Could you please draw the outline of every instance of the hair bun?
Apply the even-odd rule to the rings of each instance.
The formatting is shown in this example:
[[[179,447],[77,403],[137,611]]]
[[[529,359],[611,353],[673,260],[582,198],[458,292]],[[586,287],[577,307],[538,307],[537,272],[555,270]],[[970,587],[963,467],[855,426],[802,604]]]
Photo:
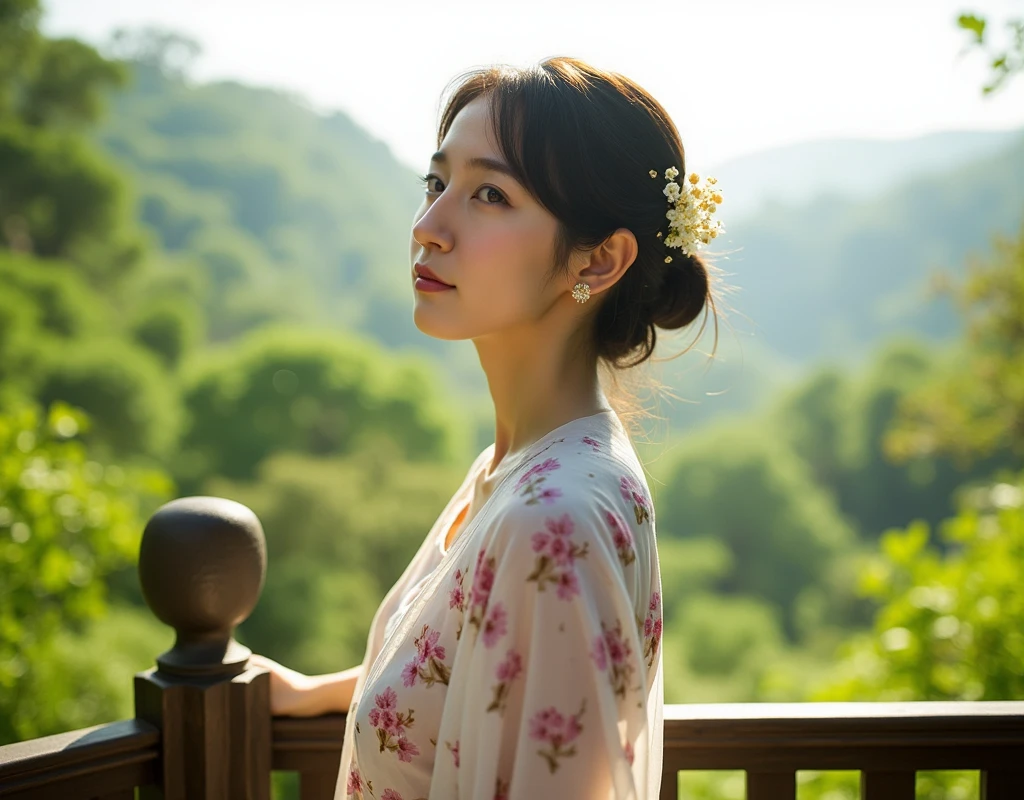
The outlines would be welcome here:
[[[664,279],[657,296],[652,303],[650,319],[651,323],[660,328],[667,330],[673,330],[685,327],[694,321],[704,309],[709,294],[709,275],[707,267],[700,255],[690,255],[681,252],[674,256],[671,264],[664,272]]]

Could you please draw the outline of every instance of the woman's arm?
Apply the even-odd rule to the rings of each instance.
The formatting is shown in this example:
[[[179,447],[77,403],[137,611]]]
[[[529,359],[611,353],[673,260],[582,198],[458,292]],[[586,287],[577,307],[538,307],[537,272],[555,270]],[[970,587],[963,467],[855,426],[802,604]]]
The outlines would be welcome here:
[[[362,670],[361,664],[339,672],[310,676],[288,668],[264,656],[253,654],[249,660],[250,665],[266,668],[271,674],[271,713],[277,715],[305,717],[335,712],[348,712],[357,682]]]

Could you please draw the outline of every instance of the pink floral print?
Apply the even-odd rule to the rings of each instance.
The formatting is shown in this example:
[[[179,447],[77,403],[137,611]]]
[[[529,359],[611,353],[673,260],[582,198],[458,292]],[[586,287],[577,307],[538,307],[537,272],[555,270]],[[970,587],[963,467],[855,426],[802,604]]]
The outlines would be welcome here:
[[[596,440],[588,436],[584,436],[581,440],[582,443],[587,445],[591,447],[595,452],[600,450],[600,443]]]
[[[495,559],[492,555],[489,559],[483,549],[478,554],[471,592],[471,605],[485,610],[487,605],[495,576]]]
[[[415,686],[417,679],[421,679],[427,687],[438,683],[448,685],[450,678],[450,668],[443,663],[446,654],[444,647],[437,644],[440,636],[440,631],[431,629],[428,625],[424,625],[420,635],[413,641],[417,651],[414,658],[406,664],[402,672],[403,685],[407,687]]]
[[[501,602],[497,602],[494,606],[492,606],[484,621],[482,632],[482,636],[484,644],[487,648],[493,647],[497,642],[507,631],[507,612]]]
[[[381,800],[403,800],[402,796],[394,789],[389,788],[384,790],[381,796]]]
[[[558,469],[560,464],[557,458],[549,458],[542,462],[534,465],[521,476],[516,483],[515,490],[517,493],[524,485],[539,477]]]
[[[362,778],[358,769],[352,768],[349,774],[347,785],[347,795],[357,794],[361,797],[362,790],[364,787],[372,793],[373,789],[371,780],[364,781]]]
[[[460,640],[463,627],[463,613],[467,605],[467,597],[464,588],[464,583],[468,569],[456,569],[454,577],[454,585],[449,594],[449,609],[457,609],[459,613],[459,620],[456,632],[456,641]]]
[[[485,623],[485,617],[487,613],[490,595],[494,580],[496,567],[496,558],[492,556],[488,557],[485,551],[481,550],[478,555],[469,598],[469,607],[470,613],[469,622],[479,630]]]
[[[454,765],[457,769],[460,765],[460,758],[459,756],[460,740],[457,740],[453,743],[445,742],[447,748],[452,754],[454,761]]]
[[[463,585],[465,577],[465,571],[461,569],[457,569],[454,578],[455,586],[450,590],[449,597],[449,609],[457,608],[464,611],[466,600]]]
[[[522,656],[514,650],[510,649],[507,653],[506,658],[497,665],[496,672],[497,683],[493,688],[493,698],[486,710],[487,712],[496,711],[503,716],[512,682],[522,673]]]
[[[550,745],[547,749],[541,749],[536,752],[546,761],[550,772],[554,774],[560,766],[560,760],[577,754],[576,747],[572,744],[583,730],[580,720],[585,710],[585,699],[575,715],[563,715],[553,705],[538,712],[531,718],[529,734],[532,739]]]
[[[623,633],[621,620],[617,620],[615,626],[610,628],[601,622],[602,633],[595,638],[591,651],[591,657],[599,670],[609,672],[609,680],[615,694],[624,699],[635,668],[633,660],[633,649]]]
[[[572,541],[575,524],[570,515],[565,514],[558,518],[548,518],[545,522],[545,530],[536,532],[531,536],[532,548],[537,555],[533,572],[528,576],[527,581],[536,581],[539,591],[544,591],[549,583],[555,585],[557,596],[563,600],[569,600],[575,595],[579,594],[579,584],[574,565],[577,559],[587,557],[589,543],[585,542],[581,545]]]
[[[646,663],[649,668],[653,666],[662,634],[662,627],[661,600],[659,592],[653,592],[649,604],[648,614],[644,622],[644,655],[647,659]]]
[[[405,736],[405,728],[413,726],[414,721],[412,708],[405,712],[397,712],[397,693],[389,686],[381,693],[375,695],[375,708],[371,709],[368,716],[372,726],[376,729],[381,753],[386,749],[395,753],[400,761],[411,762],[413,756],[419,755],[418,747]]]
[[[632,765],[635,759],[635,755],[633,746],[629,741],[624,744],[623,750],[626,758],[629,764]]]
[[[534,505],[540,503],[550,504],[556,499],[562,496],[561,490],[553,487],[541,488],[547,479],[549,473],[561,467],[557,458],[549,458],[544,461],[533,466],[518,479],[514,490],[517,494],[522,490],[522,496],[527,498],[526,505]]]
[[[624,567],[636,560],[636,555],[633,536],[626,523],[618,513],[606,509],[604,516],[613,533],[613,541],[619,560]]]
[[[639,483],[631,476],[621,476],[620,483],[620,491],[624,499],[633,503],[634,512],[636,519],[638,525],[650,520],[649,503]]]

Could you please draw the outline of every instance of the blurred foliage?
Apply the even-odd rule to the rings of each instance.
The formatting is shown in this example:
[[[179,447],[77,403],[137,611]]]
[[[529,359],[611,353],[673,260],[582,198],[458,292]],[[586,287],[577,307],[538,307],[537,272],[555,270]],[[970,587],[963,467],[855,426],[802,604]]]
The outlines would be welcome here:
[[[106,575],[136,558],[143,516],[171,496],[173,487],[168,478],[158,471],[122,467],[93,460],[76,436],[89,425],[86,415],[57,402],[45,413],[30,405],[0,416],[0,741],[6,742],[57,732],[79,717],[50,708],[44,715],[37,710],[40,696],[26,691],[25,677],[48,659],[60,631],[80,631],[84,622],[102,617],[106,609]]]
[[[831,492],[841,512],[856,525],[862,538],[875,539],[888,527],[904,525],[917,518],[935,524],[952,512],[952,492],[967,479],[1014,463],[1014,454],[1001,445],[972,464],[941,452],[924,453],[910,463],[893,461],[891,449],[885,447],[897,412],[909,397],[933,397],[932,385],[948,376],[951,360],[947,353],[910,340],[893,340],[879,350],[859,374],[824,366],[780,395],[771,413],[774,425],[800,458],[809,465],[817,483]]]
[[[39,6],[35,0],[5,0],[0,7],[0,107],[0,175],[4,176],[0,198],[0,241],[12,250],[73,261],[96,285],[111,287],[138,266],[143,243],[131,220],[131,211],[123,178],[82,131],[99,117],[105,91],[122,84],[127,74],[121,65],[103,58],[91,47],[73,39],[48,39],[38,33]]]
[[[176,444],[181,422],[181,402],[171,378],[162,369],[156,358],[130,342],[115,338],[98,338],[74,343],[45,354],[45,374],[35,394],[44,403],[63,400],[89,411],[97,437],[118,456],[137,454],[166,457]]]
[[[991,72],[991,81],[983,87],[983,94],[989,94],[1001,88],[1015,75],[1024,71],[1024,18],[1008,19],[1004,23],[1009,39],[1005,47],[1000,46],[992,47],[988,19],[973,13],[960,14],[958,21],[958,26],[972,34],[971,48],[983,50],[988,58]]]
[[[192,422],[183,437],[180,474],[186,478],[216,474],[231,478],[252,478],[259,462],[274,452],[297,452],[320,456],[344,453],[370,444],[394,443],[399,453],[416,460],[448,462],[466,453],[466,443],[445,407],[433,376],[419,361],[388,354],[372,342],[292,329],[266,328],[219,352],[207,352],[186,378],[185,403]]]
[[[1024,653],[1024,583],[1021,579],[1021,566],[1024,562],[1024,473],[1002,481],[966,488],[959,493],[958,514],[942,522],[938,535],[948,544],[944,553],[932,547],[930,526],[920,522],[884,533],[879,554],[861,575],[859,591],[881,604],[871,632],[855,635],[842,649],[841,678],[813,694],[815,700],[1009,700],[1024,697],[1024,678],[1019,669]]]
[[[130,333],[133,340],[158,358],[165,369],[171,372],[176,371],[186,354],[197,348],[204,338],[205,321],[195,306],[174,298],[168,298],[161,300],[152,300],[136,312],[130,326]]]
[[[680,449],[665,478],[665,488],[657,491],[659,533],[663,540],[677,537],[715,540],[729,548],[733,567],[719,576],[712,587],[719,592],[754,594],[782,611],[781,623],[790,635],[795,635],[794,609],[800,592],[822,579],[829,561],[854,543],[853,532],[839,514],[831,498],[814,481],[805,464],[768,428],[754,423],[723,425],[690,439]]]
[[[839,661],[827,678],[810,687],[807,699],[814,701],[1020,700],[1024,694],[1024,679],[1019,668],[1024,651],[1024,586],[1020,576],[1024,557],[1024,473],[1014,473],[993,481],[967,487],[958,493],[958,513],[938,526],[945,548],[934,548],[929,525],[920,522],[884,533],[879,553],[861,575],[859,591],[881,604],[871,631],[854,633],[838,652]],[[924,772],[917,777],[917,797],[932,800],[978,798],[978,773]],[[808,785],[816,798],[828,792],[838,800],[857,800],[857,781],[822,774]]]
[[[13,709],[4,707],[0,717],[10,716],[22,732],[15,738],[53,734],[134,716],[133,674],[154,667],[155,656],[173,646],[174,633],[156,620],[148,610],[111,604],[102,615],[92,619],[81,630],[66,624],[55,630],[52,638],[33,649],[30,668],[17,680],[18,694]]]
[[[947,372],[905,397],[900,407],[900,419],[884,442],[891,458],[904,462],[946,454],[963,463],[971,463],[995,453],[1008,451],[1018,458],[1024,455],[1024,222],[1017,237],[996,236],[991,254],[986,258],[975,258],[965,279],[951,288],[967,321],[966,338]]]

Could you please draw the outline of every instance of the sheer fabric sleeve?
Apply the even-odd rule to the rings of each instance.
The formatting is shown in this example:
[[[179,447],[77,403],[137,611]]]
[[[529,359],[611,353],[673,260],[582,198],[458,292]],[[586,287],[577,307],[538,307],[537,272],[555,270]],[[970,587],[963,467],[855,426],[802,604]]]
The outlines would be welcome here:
[[[652,730],[661,720],[660,586],[651,525],[634,525],[629,505],[566,492],[554,502],[509,511],[489,546],[478,553],[468,589],[458,663],[449,692],[454,693],[451,726],[459,738],[438,743],[448,751],[459,798],[515,800],[574,797],[597,800],[647,798],[652,768],[660,779],[661,731]]]

